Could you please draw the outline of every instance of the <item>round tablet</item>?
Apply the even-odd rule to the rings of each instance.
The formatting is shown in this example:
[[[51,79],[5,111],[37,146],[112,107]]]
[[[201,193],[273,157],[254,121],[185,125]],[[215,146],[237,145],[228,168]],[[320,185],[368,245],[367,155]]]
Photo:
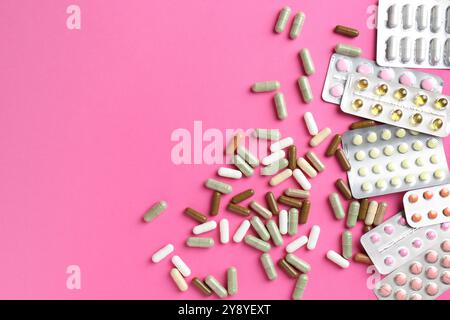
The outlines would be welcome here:
[[[409,130],[409,133],[414,136],[415,136],[419,135],[419,132],[414,130]]]
[[[415,248],[420,248],[422,246],[423,242],[421,239],[417,238],[412,241],[412,246]]]
[[[394,295],[396,300],[405,300],[407,296],[407,294],[405,290],[401,289],[400,289],[396,291]]]
[[[390,68],[385,68],[379,71],[381,72],[378,73],[378,77],[386,81],[390,81],[394,78],[395,74],[394,70]]]
[[[437,147],[439,143],[439,141],[435,138],[431,138],[427,140],[426,144],[428,148],[433,149]]]
[[[424,166],[424,165],[426,161],[424,157],[419,157],[415,160],[415,164],[420,167],[423,166]]]
[[[362,167],[358,169],[358,175],[362,177],[365,177],[367,175],[368,171],[366,167]]]
[[[413,184],[416,182],[416,179],[414,175],[412,174],[408,174],[404,179],[405,183],[408,184],[412,185]]]
[[[437,235],[437,233],[433,230],[429,230],[426,234],[426,238],[429,240],[433,240],[436,239]]]
[[[437,169],[433,174],[434,178],[439,179],[439,180],[444,178],[445,177],[445,173],[444,170],[440,169]]]
[[[390,180],[390,184],[392,187],[396,187],[400,186],[401,182],[401,179],[398,177],[392,177]]]
[[[377,180],[376,184],[376,188],[382,190],[386,188],[387,184],[385,180],[384,179],[380,179],[378,180]]]
[[[421,278],[417,277],[413,277],[409,284],[409,285],[411,289],[415,291],[419,291],[422,287],[423,286],[423,282]]]
[[[445,255],[441,260],[440,262],[441,266],[445,267],[446,268],[450,268],[450,255]]]
[[[425,254],[425,258],[426,262],[431,263],[435,263],[438,259],[438,253],[434,250],[430,250]]]
[[[357,67],[357,71],[358,73],[366,75],[371,73],[373,72],[373,68],[370,64],[366,63],[362,63]]]
[[[440,227],[441,230],[446,231],[450,229],[450,223],[446,222],[445,222],[441,224]]]
[[[378,294],[383,297],[388,297],[392,292],[392,287],[388,284],[384,284],[380,286],[378,290]]]
[[[425,288],[426,293],[431,296],[435,296],[439,291],[439,289],[436,283],[432,282],[428,284],[427,284]]]
[[[437,268],[433,266],[429,266],[425,271],[425,274],[428,279],[436,279],[438,277],[439,273],[438,269]]]
[[[408,197],[408,201],[411,203],[416,203],[418,200],[418,195],[413,193],[414,194],[410,194]]]
[[[392,135],[391,131],[388,129],[383,129],[381,134],[381,138],[386,141],[390,139],[391,139]]]
[[[432,191],[425,191],[423,194],[423,198],[427,200],[428,200],[432,199],[433,195],[434,195]]]
[[[342,84],[338,83],[331,86],[329,90],[330,95],[337,98],[341,97],[343,94],[344,88]]]
[[[364,182],[361,186],[362,191],[367,192],[371,192],[373,188],[371,183],[369,182]]]
[[[375,174],[380,174],[381,172],[381,165],[377,164],[375,164],[372,168],[372,172]]]
[[[355,135],[354,136],[352,140],[353,145],[358,146],[362,144],[363,142],[363,137],[361,135],[357,134]]]
[[[416,140],[412,145],[413,150],[417,151],[421,151],[423,148],[423,144],[420,140]]]
[[[389,172],[391,172],[395,171],[396,167],[394,162],[389,162],[386,167]]]
[[[406,224],[406,219],[404,217],[400,217],[397,222],[399,222],[397,223],[403,226],[407,225]]]
[[[396,285],[401,286],[405,285],[407,281],[407,277],[404,273],[400,272],[401,273],[396,274],[394,278],[394,281]]]
[[[383,152],[385,156],[391,156],[393,155],[395,150],[393,146],[392,145],[388,145],[384,147]]]
[[[421,174],[420,172],[419,179],[420,181],[425,182],[430,180],[430,173],[428,172],[422,172]]]
[[[361,150],[355,153],[355,158],[357,161],[361,161],[365,159],[366,155],[367,154],[363,151]]]
[[[404,159],[401,163],[401,167],[404,169],[409,169],[410,167],[410,163],[408,159]]]
[[[436,154],[432,154],[434,155],[430,156],[430,163],[435,164],[439,163],[438,162],[438,156]]]
[[[402,128],[401,128],[397,130],[396,133],[396,137],[400,138],[404,138],[406,135],[406,130]]]
[[[336,70],[340,72],[348,72],[350,68],[350,62],[346,59],[341,58],[336,61]]]
[[[420,85],[422,89],[429,91],[435,91],[437,86],[437,83],[435,79],[433,78],[426,78],[422,80]]]
[[[373,143],[377,141],[377,134],[374,132],[370,132],[367,137],[367,141],[370,143]]]
[[[448,188],[444,187],[440,190],[440,192],[439,193],[441,197],[445,198],[446,197],[450,194],[450,190]]]
[[[420,222],[422,218],[422,215],[419,213],[414,213],[411,217],[412,221],[418,223],[416,222]]]
[[[441,249],[445,252],[450,252],[450,240],[444,240],[441,244]]]
[[[410,295],[409,300],[422,300],[422,296],[421,295],[417,293],[414,293]]]
[[[407,248],[403,247],[399,249],[398,252],[401,257],[405,257],[407,256],[409,252]]]
[[[376,243],[380,241],[381,238],[379,234],[377,233],[375,233],[371,235],[370,238],[370,239],[372,243]]]
[[[380,150],[377,148],[372,148],[369,152],[369,156],[373,159],[374,159],[378,158],[380,154]]]
[[[391,256],[387,256],[384,260],[385,265],[389,266],[393,264],[394,262],[394,258]]]
[[[399,148],[397,148],[399,152],[403,154],[407,152],[408,150],[408,145],[406,143],[402,143],[397,147]]]
[[[391,235],[394,231],[394,227],[390,224],[388,224],[384,226],[383,230],[386,234]]]
[[[409,270],[412,274],[416,275],[421,273],[423,268],[422,264],[420,262],[416,261],[410,264]]]
[[[444,284],[450,284],[450,271],[445,271],[442,273],[441,280]]]
[[[400,76],[399,81],[402,84],[406,86],[412,86],[416,82],[416,78],[415,75],[411,72],[407,71]]]

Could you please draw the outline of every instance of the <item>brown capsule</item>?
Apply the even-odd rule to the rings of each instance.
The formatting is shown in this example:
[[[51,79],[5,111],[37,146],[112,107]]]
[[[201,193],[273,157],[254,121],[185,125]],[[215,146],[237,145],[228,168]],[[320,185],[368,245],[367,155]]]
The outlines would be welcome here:
[[[335,155],[343,171],[348,171],[351,169],[351,166],[344,152],[340,147],[338,150],[337,148]]]
[[[201,213],[189,207],[185,209],[184,213],[189,216],[195,220],[200,223],[203,223],[207,221],[207,217]]]
[[[356,253],[354,257],[353,258],[355,262],[361,263],[369,265],[371,265],[373,264],[370,258],[366,254],[360,253]]]
[[[306,224],[308,219],[309,214],[311,205],[311,202],[308,200],[304,200],[301,209],[299,219],[299,224]]]
[[[196,277],[194,277],[191,282],[194,286],[198,288],[201,293],[203,293],[203,295],[208,296],[212,295],[212,291],[211,290],[203,281]]]
[[[279,214],[279,208],[274,195],[272,192],[267,192],[265,196],[266,201],[269,209],[272,213],[272,214],[277,215]]]
[[[292,170],[296,169],[297,167],[297,149],[295,145],[291,145],[288,149],[288,159],[289,163],[288,168]]]
[[[287,196],[283,195],[278,198],[278,202],[282,204],[286,205],[290,207],[297,208],[301,208],[302,206],[302,201],[296,198],[289,197]]]
[[[341,25],[337,25],[334,30],[335,33],[348,37],[353,38],[357,37],[359,35],[359,31],[356,29],[349,27]]]
[[[356,122],[355,122],[350,125],[350,130],[363,128],[369,127],[376,126],[376,122],[372,120],[361,120]]]
[[[387,204],[386,202],[382,202],[378,204],[377,210],[373,223],[374,226],[377,226],[383,222],[385,213],[386,213],[387,208]]]
[[[252,189],[248,189],[232,197],[231,200],[232,203],[237,204],[251,197],[255,194],[255,191]]]
[[[346,200],[351,200],[352,198],[352,194],[350,189],[348,185],[343,179],[339,178],[340,179],[336,180],[335,185],[342,195]]]
[[[299,276],[299,272],[293,267],[283,258],[279,260],[278,260],[277,264],[288,276],[292,278],[296,278]]]
[[[284,193],[285,195],[291,197],[304,199],[309,198],[310,194],[309,191],[304,190],[300,189],[289,188],[284,191]]]
[[[239,205],[237,204],[230,203],[227,205],[227,209],[232,212],[246,217],[250,215],[250,209],[247,208]]]
[[[235,153],[237,148],[240,143],[240,141],[244,138],[243,133],[239,131],[231,138],[225,150],[225,154],[230,155],[236,154]]]
[[[214,216],[218,214],[220,205],[221,197],[221,193],[214,190],[211,202],[210,215]]]
[[[358,216],[358,220],[360,220],[364,221],[366,217],[367,212],[369,204],[369,199],[367,198],[363,198],[360,203],[360,207]]]
[[[366,233],[373,229],[374,228],[370,225],[364,225],[363,230],[364,233]]]
[[[325,155],[328,157],[329,157],[333,156],[336,152],[341,142],[341,136],[342,135],[336,134],[331,141],[326,151]]]

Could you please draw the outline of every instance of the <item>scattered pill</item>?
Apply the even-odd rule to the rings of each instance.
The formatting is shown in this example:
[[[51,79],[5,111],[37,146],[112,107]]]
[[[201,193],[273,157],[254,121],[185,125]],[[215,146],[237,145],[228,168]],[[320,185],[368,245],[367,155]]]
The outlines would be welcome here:
[[[320,234],[320,228],[318,225],[314,225],[311,229],[308,240],[307,247],[308,250],[314,250],[317,244],[318,239]]]
[[[335,192],[334,192],[329,195],[329,201],[332,207],[336,219],[341,220],[345,218],[345,213],[341,202],[339,198],[339,195]]]
[[[247,177],[248,177],[252,176],[254,172],[252,168],[242,157],[238,155],[234,155],[232,159],[232,164],[233,164]]]
[[[282,258],[283,259],[278,260],[277,266],[278,265],[289,277],[293,278],[297,278],[299,275],[298,271],[289,264],[286,260]]]
[[[287,159],[283,158],[261,169],[260,173],[265,176],[269,175],[273,175],[289,166],[289,162]]]
[[[308,78],[305,76],[301,76],[298,80],[298,84],[303,100],[305,103],[309,103],[312,102],[313,99],[313,95],[312,91]]]
[[[188,285],[185,280],[181,273],[180,273],[178,269],[174,268],[172,268],[170,272],[171,277],[181,292],[184,292],[188,290]]]
[[[353,38],[358,36],[359,35],[359,31],[356,29],[349,27],[341,25],[337,25],[334,30],[334,32],[347,37]]]
[[[352,245],[352,233],[349,231],[347,230],[342,233],[342,254],[345,259],[351,259],[352,255],[353,255],[352,250],[353,252]]]
[[[281,139],[281,135],[278,129],[265,129],[257,128],[252,133],[255,138],[274,141]]]
[[[286,210],[281,210],[279,213],[279,229],[281,234],[283,235],[287,234],[288,230],[288,214]]]
[[[236,149],[244,137],[243,133],[240,131],[237,132],[237,133],[232,136],[226,148],[225,152],[227,155],[231,155],[235,153]]]
[[[366,265],[371,265],[373,264],[371,260],[366,254],[360,253],[356,253],[354,257],[353,258],[354,261],[359,263],[368,264]]]
[[[196,236],[197,235],[208,232],[212,230],[216,229],[217,225],[216,221],[211,220],[202,224],[198,225],[193,228],[193,232]]]
[[[163,247],[157,251],[153,254],[151,259],[153,263],[157,263],[161,261],[170,254],[174,251],[174,246],[171,244],[167,244],[167,245]]]
[[[297,160],[297,164],[300,169],[307,174],[310,178],[315,178],[313,177],[317,176],[317,172],[315,168],[308,162],[302,157],[299,157]]]
[[[166,201],[160,201],[152,206],[147,212],[144,216],[144,221],[146,222],[150,222],[164,211],[166,210],[168,206]]]
[[[213,277],[213,276],[210,275],[205,278],[205,282],[208,287],[216,294],[221,298],[226,298],[228,295],[227,290],[220,284],[218,280]]]
[[[342,268],[348,268],[350,264],[350,262],[336,252],[332,250],[329,250],[326,255],[326,256],[329,260],[333,262]]]
[[[282,33],[284,30],[286,26],[291,12],[291,8],[287,6],[283,7],[279,14],[275,27],[275,32],[278,33]]]
[[[225,244],[229,242],[229,223],[227,219],[222,219],[219,224],[220,228],[219,227],[220,233],[220,242],[223,244]]]
[[[267,252],[271,249],[271,245],[267,242],[260,239],[254,236],[250,235],[246,236],[245,236],[244,240],[246,244],[247,244],[250,246],[263,252]]]
[[[378,202],[376,201],[370,201],[368,207],[367,213],[364,221],[365,225],[369,226],[373,225],[378,206]]]
[[[274,220],[269,220],[266,225],[268,232],[269,230],[270,237],[275,245],[275,246],[279,246],[283,245],[283,239],[277,225]]]
[[[211,178],[206,181],[205,186],[210,189],[213,190],[220,192],[224,194],[228,194],[228,193],[232,192],[232,186],[230,185]]]
[[[229,211],[240,215],[245,217],[250,215],[250,210],[247,208],[233,203],[229,203],[227,206],[227,210],[229,210]]]
[[[249,150],[242,146],[238,146],[237,150],[237,154],[247,162],[250,166],[254,168],[258,166],[259,164],[259,159],[252,153]]]
[[[385,213],[386,213],[387,207],[387,203],[385,202],[380,202],[378,205],[374,220],[373,221],[373,225],[376,226],[380,225],[383,222]]]
[[[231,200],[232,203],[237,204],[253,196],[255,193],[254,189],[248,189],[232,197]]]
[[[238,280],[237,269],[234,267],[229,267],[227,270],[227,290],[229,295],[231,296],[237,294],[238,290]]]
[[[325,166],[320,159],[314,152],[310,151],[308,151],[306,155],[307,158],[318,172],[322,172],[325,170]]]
[[[277,81],[264,81],[262,82],[258,82],[254,84],[253,84],[251,88],[253,92],[257,93],[262,92],[269,92],[278,90],[280,87],[280,83]]]
[[[308,243],[308,237],[304,235],[289,243],[286,247],[286,252],[291,253],[295,252],[296,251]]]
[[[272,217],[272,212],[257,202],[256,201],[252,201],[250,204],[251,209],[253,209],[256,213],[260,214],[263,218],[268,220],[269,219]]]
[[[336,45],[335,50],[336,53],[344,55],[351,57],[358,57],[361,55],[362,51],[362,49],[348,45],[340,43]]]
[[[284,191],[284,192],[286,196],[303,199],[305,199],[309,198],[310,195],[309,191],[304,190],[300,189],[289,188]]]
[[[366,216],[369,203],[369,199],[365,198],[361,200],[360,207],[358,215],[358,220],[360,220],[364,221]]]
[[[301,209],[299,219],[299,224],[306,224],[308,219],[309,214],[311,205],[311,202],[308,200],[304,200]]]
[[[182,259],[177,255],[174,255],[171,260],[173,264],[180,272],[184,277],[188,277],[191,275],[191,271],[190,269]]]
[[[351,168],[350,162],[348,160],[344,152],[340,147],[338,150],[337,148],[335,155],[342,170],[347,171],[349,171]]]
[[[262,240],[267,241],[270,239],[270,235],[264,224],[258,216],[254,216],[250,221],[252,226],[258,235]]]
[[[362,120],[355,122],[350,125],[350,129],[352,130],[357,129],[371,127],[376,125],[376,122],[372,120]]]
[[[277,115],[277,116],[279,120],[283,120],[287,118],[288,115],[283,93],[279,92],[278,92],[274,95],[274,99]]]
[[[200,223],[204,223],[207,221],[207,217],[199,212],[189,207],[185,209],[184,213],[189,216],[195,220]]]
[[[279,211],[278,205],[275,198],[274,194],[271,192],[267,192],[265,196],[266,202],[270,211],[275,215],[278,215]]]
[[[286,137],[271,144],[270,149],[271,152],[275,152],[283,149],[293,145],[294,141],[292,137]]]
[[[348,228],[352,228],[356,225],[360,209],[360,203],[357,201],[352,201],[349,206],[348,212],[347,215],[347,220],[346,225]]]
[[[290,208],[288,214],[288,234],[292,236],[293,235],[297,234],[298,228],[298,223],[299,213],[298,209],[294,208]]]
[[[277,277],[277,273],[272,259],[269,253],[263,253],[260,258],[260,260],[262,264],[266,274],[269,280],[275,280]]]
[[[270,179],[269,183],[271,186],[275,186],[286,180],[290,177],[291,177],[293,173],[291,169],[287,168]]]
[[[318,134],[319,130],[313,115],[311,112],[305,112],[304,115],[304,120],[308,131],[311,136],[314,136]]]
[[[288,164],[289,169],[293,170],[297,168],[297,149],[295,145],[291,145],[288,149],[288,156],[289,166]]]
[[[291,39],[296,39],[299,35],[300,34],[306,17],[304,13],[303,12],[299,12],[295,15],[291,28],[290,33],[289,35]]]
[[[284,150],[278,150],[268,155],[262,159],[262,164],[265,165],[269,165],[283,158],[285,158],[285,154],[286,155]]]
[[[312,75],[315,73],[315,69],[314,65],[309,49],[305,48],[304,48],[300,51],[299,55],[302,62],[303,68],[305,72],[308,76]]]
[[[342,195],[346,200],[351,200],[352,198],[351,190],[350,189],[348,185],[343,179],[339,178],[335,183],[335,185]]]
[[[309,143],[311,147],[316,147],[322,143],[331,133],[331,129],[327,127],[327,128],[322,129],[319,133],[312,138]]]
[[[299,271],[303,273],[307,273],[310,272],[311,268],[311,266],[305,261],[296,256],[291,253],[288,253],[286,256],[286,261]]]
[[[304,293],[306,286],[308,282],[308,276],[305,274],[303,274],[299,276],[297,281],[295,287],[292,298],[295,300],[301,300],[302,297]]]
[[[248,220],[244,220],[240,225],[236,231],[233,237],[233,241],[237,243],[241,242],[244,238],[247,232],[250,227],[250,223]]]
[[[341,142],[341,136],[342,135],[336,134],[331,141],[327,149],[326,150],[326,156],[329,157],[333,156],[336,152]]]
[[[194,277],[191,282],[194,286],[200,290],[200,292],[206,296],[211,296],[212,294],[212,292],[210,288],[200,279],[196,277]]]
[[[188,247],[205,248],[209,248],[214,246],[214,240],[211,238],[193,237],[189,237],[187,240],[186,244]]]
[[[214,191],[212,197],[211,202],[210,215],[214,216],[217,215],[219,210],[221,198],[221,193],[216,191]]]

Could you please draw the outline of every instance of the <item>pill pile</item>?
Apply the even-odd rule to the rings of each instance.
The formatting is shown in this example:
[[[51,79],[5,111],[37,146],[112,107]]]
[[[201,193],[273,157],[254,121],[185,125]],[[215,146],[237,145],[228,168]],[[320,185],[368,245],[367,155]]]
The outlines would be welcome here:
[[[240,131],[231,138],[224,151],[231,159],[231,167],[220,167],[216,174],[223,179],[239,180],[252,177],[259,167],[261,176],[268,176],[268,187],[277,186],[290,179],[297,183],[298,188],[287,188],[277,198],[272,191],[265,192],[264,203],[254,200],[255,189],[248,189],[235,193],[231,184],[212,178],[207,179],[203,186],[211,192],[209,215],[190,207],[184,209],[184,215],[197,223],[185,243],[187,247],[207,249],[216,245],[213,237],[204,235],[219,230],[221,245],[233,241],[260,251],[260,264],[269,282],[277,280],[279,269],[293,280],[292,300],[301,299],[307,287],[312,266],[297,253],[301,250],[315,250],[322,230],[319,225],[314,225],[307,235],[299,233],[299,226],[306,224],[312,208],[310,197],[314,178],[326,170],[322,158],[313,149],[329,140],[324,156],[328,158],[334,157],[349,181],[339,178],[335,182],[336,191],[328,196],[331,211],[337,221],[341,221],[346,226],[341,235],[341,250],[327,250],[324,256],[332,263],[346,270],[352,261],[375,266],[378,272],[387,276],[375,285],[374,293],[378,299],[435,299],[450,287],[450,227],[449,174],[442,139],[450,133],[449,97],[442,94],[443,80],[435,75],[396,67],[392,62],[399,60],[408,67],[427,66],[448,66],[450,52],[444,51],[443,58],[434,51],[442,44],[444,31],[449,33],[450,10],[437,3],[431,9],[430,27],[426,18],[429,9],[426,5],[414,6],[404,1],[380,0],[377,62],[361,58],[362,49],[342,43],[337,43],[331,56],[322,94],[323,101],[340,105],[340,111],[364,118],[352,124],[347,132],[333,134],[331,128],[319,128],[312,112],[305,112],[303,118],[310,137],[308,150],[302,155],[298,155],[294,137],[283,137],[279,128],[255,128],[252,133],[253,138],[270,142],[269,154],[260,159],[244,146],[245,135]],[[190,282],[203,295],[224,298],[238,294],[238,270],[232,265],[226,269],[227,282],[223,285],[212,275],[194,275]],[[254,94],[272,94],[277,118],[282,121],[289,116],[280,81],[264,80],[250,86]],[[308,78],[316,73],[312,56],[307,47],[298,52],[304,75],[297,79],[300,94],[305,104],[311,103],[314,97]],[[171,260],[174,267],[169,272],[178,289],[183,292],[189,289],[188,279],[193,273],[179,255],[173,255]],[[400,212],[385,221],[388,203],[376,201],[373,197],[396,192],[406,192],[403,199],[404,212]],[[274,30],[277,35],[283,33],[288,26],[292,9],[286,6],[279,11]],[[288,37],[293,40],[299,37],[306,18],[305,12],[297,12],[293,18]],[[240,224],[231,236],[229,219],[213,220],[223,209],[242,218]],[[421,59],[427,45],[410,55],[413,38],[417,45],[430,41],[428,27],[435,35],[430,44],[430,62]],[[145,222],[150,222],[167,209],[169,204],[159,200],[144,216]],[[158,263],[176,251],[172,244],[167,244],[152,255],[152,263]],[[362,223],[364,232],[360,240],[364,251],[356,253],[352,245],[354,238],[351,229]],[[338,24],[333,31],[339,35],[350,38],[358,37],[359,31],[348,26]],[[271,252],[272,247],[285,247],[286,254],[275,262]],[[400,26],[407,32],[400,41],[401,54],[397,58],[396,43]],[[228,203],[223,203],[224,194],[232,196]],[[348,201],[348,210],[344,209],[343,200]],[[380,51],[383,55],[384,63],[380,63]],[[286,236],[294,236],[287,244]],[[450,48],[448,38],[444,47]],[[446,18],[441,17],[445,10]]]

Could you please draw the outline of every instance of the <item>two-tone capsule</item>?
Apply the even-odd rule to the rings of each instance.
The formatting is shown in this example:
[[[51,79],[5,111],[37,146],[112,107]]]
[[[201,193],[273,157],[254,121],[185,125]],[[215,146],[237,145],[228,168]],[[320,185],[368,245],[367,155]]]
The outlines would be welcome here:
[[[276,109],[278,119],[281,120],[283,120],[287,118],[288,114],[286,105],[283,93],[279,92],[277,92],[274,96],[274,101]]]
[[[144,221],[146,222],[150,222],[164,211],[167,209],[167,202],[163,200],[153,205],[147,212],[144,216]]]
[[[269,253],[263,253],[260,258],[260,260],[263,266],[265,272],[269,280],[275,280],[277,277],[277,272],[274,265],[273,261]]]
[[[308,78],[305,76],[301,76],[298,80],[298,84],[303,100],[305,103],[309,103],[312,102],[313,98],[313,94],[312,91]]]

